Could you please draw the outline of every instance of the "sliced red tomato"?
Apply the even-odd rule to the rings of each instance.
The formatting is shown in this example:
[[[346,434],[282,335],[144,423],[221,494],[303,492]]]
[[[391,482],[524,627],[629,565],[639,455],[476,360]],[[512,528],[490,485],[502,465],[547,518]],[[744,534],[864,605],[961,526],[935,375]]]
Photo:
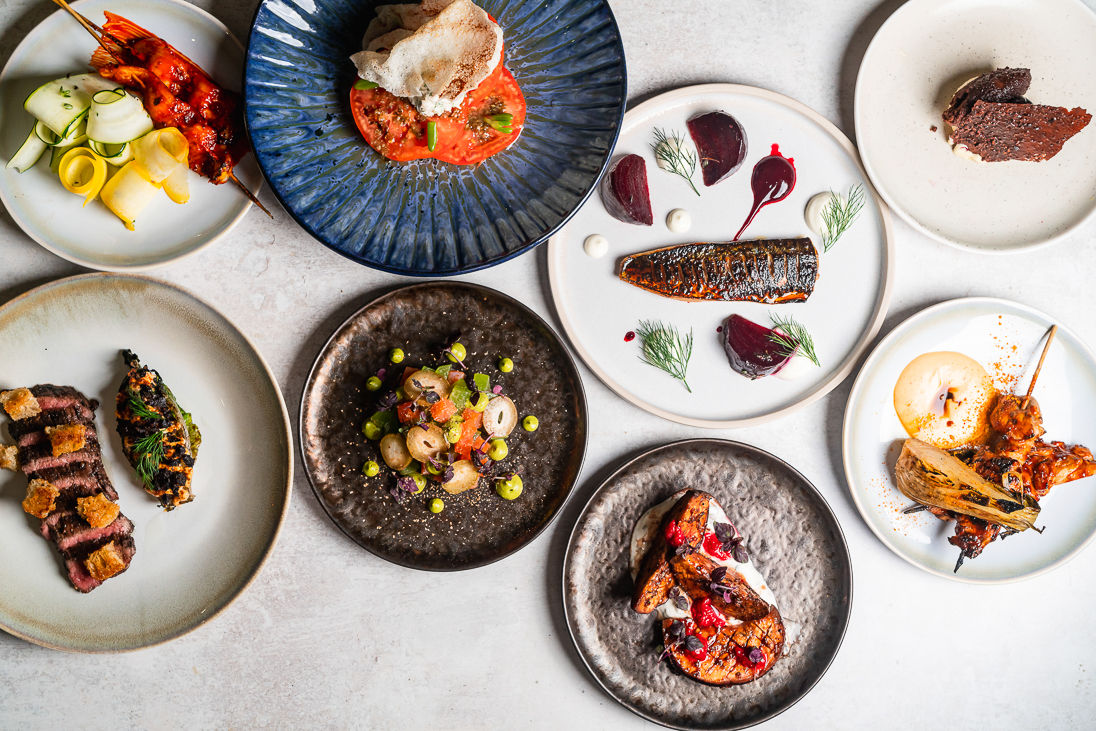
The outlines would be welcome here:
[[[398,404],[397,409],[397,416],[399,421],[404,424],[411,423],[417,421],[418,415],[418,411],[413,402],[409,401]]]
[[[450,399],[446,398],[442,398],[430,407],[430,412],[434,421],[441,423],[447,422],[457,411],[456,407]]]
[[[431,158],[462,165],[475,164],[508,147],[520,134],[526,116],[526,104],[520,88],[512,75],[500,62],[491,75],[469,94],[458,108],[444,115],[429,118],[422,115],[406,100],[395,96],[381,88],[351,91],[350,100],[352,115],[359,130],[370,146],[387,158],[397,161]],[[492,126],[490,119],[506,114],[511,115],[508,134]],[[427,128],[431,121],[435,125],[437,141],[434,150],[428,149]]]

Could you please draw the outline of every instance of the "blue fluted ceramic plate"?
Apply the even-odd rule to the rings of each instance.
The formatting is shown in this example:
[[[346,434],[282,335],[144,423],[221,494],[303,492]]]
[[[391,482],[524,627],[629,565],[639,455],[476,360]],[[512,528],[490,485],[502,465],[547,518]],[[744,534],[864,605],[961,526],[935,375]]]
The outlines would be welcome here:
[[[436,276],[466,272],[497,264],[538,244],[562,226],[592,192],[607,165],[620,128],[626,100],[626,70],[619,32],[606,0],[481,0],[480,5],[497,19],[504,31],[506,66],[518,80],[529,106],[524,130],[513,146],[476,166],[456,166],[429,160],[393,164],[370,149],[355,127],[349,111],[348,94],[357,75],[348,57],[360,49],[360,38],[379,3],[336,0],[314,3],[301,0],[262,0],[250,32],[245,78],[246,119],[259,164],[283,206],[308,232],[339,253],[368,266],[401,274]]]

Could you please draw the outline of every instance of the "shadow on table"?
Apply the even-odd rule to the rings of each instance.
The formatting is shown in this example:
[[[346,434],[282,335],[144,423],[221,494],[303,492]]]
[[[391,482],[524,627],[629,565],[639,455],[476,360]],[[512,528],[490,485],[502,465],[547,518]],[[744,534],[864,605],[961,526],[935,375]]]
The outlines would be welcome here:
[[[853,33],[841,63],[837,88],[839,97],[839,126],[851,138],[855,140],[854,107],[855,85],[860,66],[868,46],[881,26],[907,0],[885,0],[880,3],[862,20]]]

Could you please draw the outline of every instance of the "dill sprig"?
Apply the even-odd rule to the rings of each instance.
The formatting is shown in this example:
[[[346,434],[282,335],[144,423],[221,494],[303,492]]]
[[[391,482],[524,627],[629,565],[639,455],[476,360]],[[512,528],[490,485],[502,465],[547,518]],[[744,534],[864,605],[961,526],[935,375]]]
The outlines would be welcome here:
[[[137,392],[132,389],[127,389],[127,403],[132,414],[137,417],[143,419],[152,419],[157,420],[161,418],[160,414],[151,410],[149,406],[141,400]]]
[[[824,228],[822,235],[823,251],[827,252],[849,228],[862,210],[865,200],[863,187],[858,184],[851,188],[845,198],[831,192],[832,198],[821,214]]]
[[[784,356],[791,357],[798,353],[803,355],[817,366],[822,366],[815,350],[815,346],[812,338],[805,326],[791,317],[783,318],[778,315],[771,315],[771,321],[773,329],[769,336],[770,340],[782,349]]]
[[[686,379],[686,374],[693,347],[693,334],[691,328],[688,334],[684,336],[673,326],[661,322],[641,321],[636,331],[642,341],[642,354],[640,358],[643,362],[660,369],[681,381],[687,390],[692,393]]]
[[[147,488],[151,488],[153,478],[164,458],[164,430],[157,430],[137,441],[132,447],[132,451],[136,459],[135,470]]]
[[[654,134],[655,142],[653,150],[657,160],[667,165],[669,171],[685,179],[699,197],[700,193],[693,182],[692,177],[695,172],[698,160],[697,155],[691,150],[686,148],[683,137],[674,131],[669,137],[661,128],[654,128]]]

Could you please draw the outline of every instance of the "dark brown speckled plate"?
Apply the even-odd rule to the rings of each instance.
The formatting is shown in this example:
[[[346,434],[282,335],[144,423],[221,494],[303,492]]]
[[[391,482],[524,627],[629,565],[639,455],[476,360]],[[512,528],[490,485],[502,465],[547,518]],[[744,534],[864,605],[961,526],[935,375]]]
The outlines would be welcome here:
[[[492,289],[465,283],[439,282],[402,287],[371,302],[348,319],[324,346],[306,382],[301,405],[301,447],[305,470],[316,495],[331,519],[355,542],[383,559],[411,568],[442,571],[474,568],[501,559],[528,543],[547,526],[565,503],[580,470],[587,442],[585,396],[574,361],[557,336],[540,317],[514,299]],[[522,476],[525,488],[519,498],[510,502],[498,496],[491,481],[482,480],[476,489],[452,497],[434,484],[399,503],[388,492],[395,480],[359,427],[374,412],[376,395],[365,390],[365,381],[388,362],[389,350],[400,347],[407,356],[402,366],[428,363],[457,332],[468,351],[466,363],[471,371],[487,373],[516,402],[521,418],[530,413],[538,417],[541,428],[529,434],[519,426],[508,440],[511,455],[502,463]],[[380,476],[367,478],[360,468],[370,458],[383,465]],[[499,357],[510,357],[516,365],[510,374],[497,371]],[[435,496],[445,500],[445,510],[432,515],[426,506]]]
[[[564,609],[575,646],[595,679],[613,698],[638,715],[668,727],[686,729],[741,729],[774,717],[804,696],[824,674],[840,647],[851,612],[852,579],[850,558],[840,526],[825,500],[802,474],[780,459],[760,449],[732,441],[699,438],[658,447],[623,465],[596,490],[579,518],[569,540],[563,578]],[[716,687],[694,681],[676,670],[668,660],[658,664],[660,636],[654,615],[640,615],[631,609],[632,580],[628,562],[633,528],[644,512],[686,486],[712,493],[744,536],[749,555],[774,592],[788,632],[784,654],[767,674],[747,685]]]

